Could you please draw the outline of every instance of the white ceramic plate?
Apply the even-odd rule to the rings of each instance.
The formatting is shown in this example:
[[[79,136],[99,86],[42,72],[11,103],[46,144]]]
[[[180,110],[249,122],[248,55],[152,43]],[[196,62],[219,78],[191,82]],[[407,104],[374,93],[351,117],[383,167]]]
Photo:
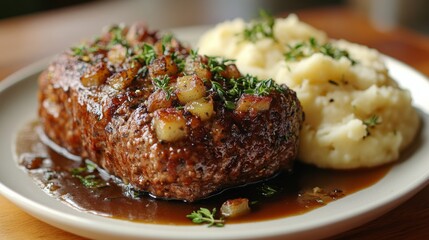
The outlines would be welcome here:
[[[393,77],[399,82],[401,86],[410,90],[414,100],[414,105],[420,110],[423,123],[422,129],[412,154],[403,161],[395,165],[391,171],[375,185],[345,197],[323,207],[298,216],[289,217],[270,221],[240,224],[230,224],[222,228],[208,228],[204,226],[175,226],[144,224],[112,219],[78,211],[45,194],[17,165],[13,158],[11,149],[14,133],[25,123],[37,117],[37,77],[41,70],[47,66],[49,60],[44,60],[26,68],[9,77],[0,83],[0,193],[30,214],[43,221],[54,226],[81,236],[97,239],[241,239],[278,238],[282,239],[286,237],[297,239],[322,238],[345,231],[369,221],[379,216],[410,198],[429,182],[429,80],[411,68],[391,58],[386,57],[386,63]],[[177,35],[184,40],[194,41],[203,28],[181,29]]]

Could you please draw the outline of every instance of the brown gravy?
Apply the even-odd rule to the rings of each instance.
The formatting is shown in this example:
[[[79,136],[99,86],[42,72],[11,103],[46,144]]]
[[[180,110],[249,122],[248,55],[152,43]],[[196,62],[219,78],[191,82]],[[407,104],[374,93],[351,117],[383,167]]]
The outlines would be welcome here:
[[[187,203],[176,201],[157,200],[147,196],[140,196],[133,198],[125,195],[133,195],[134,191],[126,191],[122,184],[101,170],[95,170],[90,173],[90,177],[101,181],[101,186],[90,188],[84,186],[81,178],[89,174],[76,176],[75,170],[86,166],[83,161],[70,159],[58,153],[42,143],[36,130],[38,126],[37,123],[31,123],[18,133],[16,144],[16,154],[22,167],[46,193],[79,210],[103,216],[133,221],[162,224],[189,225],[193,223],[185,216],[202,207],[210,209],[217,208],[218,210],[224,201],[241,197],[248,198],[252,212],[239,218],[227,219],[227,223],[249,222],[275,219],[304,213],[325,205],[330,202],[370,186],[385,176],[390,169],[391,165],[368,169],[344,171],[325,170],[298,163],[293,173],[280,173],[275,177],[264,182],[227,190],[211,198],[194,203]]]

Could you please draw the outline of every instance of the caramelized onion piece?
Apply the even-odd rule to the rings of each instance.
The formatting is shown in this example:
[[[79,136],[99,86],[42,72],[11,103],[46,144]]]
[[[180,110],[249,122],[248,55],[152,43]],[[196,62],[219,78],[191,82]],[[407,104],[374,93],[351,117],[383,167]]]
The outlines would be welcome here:
[[[95,65],[90,67],[86,73],[82,76],[81,77],[81,82],[83,86],[87,87],[98,86],[104,83],[110,75],[111,74],[106,65],[104,62],[99,62],[99,63]]]
[[[174,108],[165,108],[154,111],[154,119],[153,123],[155,130],[157,136],[159,140],[170,142],[174,142],[175,141],[183,138],[187,136],[186,125],[186,121],[183,115],[183,112]]]
[[[268,110],[270,106],[272,99],[271,97],[263,96],[258,96],[246,94],[243,94],[237,102],[236,111],[241,112],[248,112],[255,113]]]
[[[149,75],[153,78],[165,75],[171,76],[176,74],[179,72],[179,68],[170,55],[164,55],[155,59],[152,64],[150,64],[148,68],[149,70]]]
[[[190,56],[186,59],[185,65],[185,69],[184,70],[186,74],[190,75],[194,74],[198,76],[200,79],[204,80],[211,79],[212,74],[211,73],[209,69],[203,66],[205,65],[201,64],[201,61],[198,61]]]
[[[158,109],[163,108],[168,108],[172,106],[172,102],[173,102],[171,97],[169,98],[167,97],[167,93],[163,90],[162,89],[158,89],[149,96],[148,100],[148,104],[147,104],[149,113],[150,112],[153,112]]]
[[[141,64],[136,61],[131,63],[129,68],[117,73],[116,73],[109,78],[108,83],[111,87],[117,90],[122,90],[128,87],[131,83],[137,74],[139,69],[141,68]]]
[[[224,70],[220,73],[222,77],[230,79],[232,78],[237,79],[241,77],[241,75],[238,69],[235,64],[228,64],[230,65],[226,65],[225,70]]]
[[[176,94],[179,100],[182,104],[185,104],[191,101],[199,99],[205,96],[206,90],[203,81],[196,75],[188,75],[180,77],[177,79],[176,90]]]
[[[173,35],[167,34],[163,36],[165,37],[169,35],[172,37],[168,40],[165,38],[164,38],[160,41],[158,41],[154,43],[154,47],[157,53],[160,53],[166,55],[176,52],[177,53],[179,52],[181,48],[181,44],[180,43]]]
[[[109,61],[113,64],[119,64],[123,63],[126,57],[126,55],[127,49],[123,46],[121,44],[117,44],[113,46],[112,47],[108,52],[107,55]]]
[[[210,119],[211,117],[214,113],[213,103],[212,99],[201,98],[187,103],[185,107],[186,110],[190,112],[194,115],[197,116],[203,121]]]
[[[137,22],[130,26],[130,27],[126,35],[126,40],[131,44],[129,45],[134,46],[140,43],[148,34],[147,30],[147,26],[142,22]]]
[[[220,211],[221,211],[222,215],[229,218],[238,217],[246,214],[250,212],[249,201],[247,198],[238,198],[236,199],[228,200],[222,204]]]

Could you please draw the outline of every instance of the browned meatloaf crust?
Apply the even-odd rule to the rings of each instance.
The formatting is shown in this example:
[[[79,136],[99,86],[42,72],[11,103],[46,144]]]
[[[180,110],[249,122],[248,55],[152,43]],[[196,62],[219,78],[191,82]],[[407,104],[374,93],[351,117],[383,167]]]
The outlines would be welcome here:
[[[201,56],[185,47],[172,36],[149,31],[144,25],[139,23],[130,27],[114,26],[107,30],[97,39],[72,48],[57,57],[39,79],[39,116],[45,133],[50,139],[70,152],[93,161],[110,173],[138,190],[144,191],[155,197],[193,201],[207,197],[224,188],[260,180],[272,176],[281,170],[290,170],[298,151],[298,137],[303,118],[303,112],[295,93],[286,87],[277,85],[271,80],[262,81],[250,76],[242,76],[231,60]]]

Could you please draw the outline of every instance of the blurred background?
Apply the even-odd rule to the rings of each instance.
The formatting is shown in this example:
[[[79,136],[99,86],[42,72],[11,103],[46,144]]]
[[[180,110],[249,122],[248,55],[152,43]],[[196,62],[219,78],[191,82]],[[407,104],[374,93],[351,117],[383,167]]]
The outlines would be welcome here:
[[[281,0],[185,0],[178,1],[168,0],[27,0],[0,0],[0,77],[4,68],[13,69],[41,58],[51,56],[84,39],[99,33],[101,28],[109,24],[118,22],[131,23],[137,21],[145,21],[153,29],[164,29],[200,25],[214,24],[229,19],[240,17],[248,20],[257,16],[260,9],[264,9],[275,15],[289,13],[313,8],[347,7],[358,13],[368,17],[374,26],[381,31],[388,31],[399,26],[429,36],[429,1],[425,0]],[[333,22],[334,27],[342,22]]]
[[[180,1],[164,0],[103,0],[7,0],[0,3],[0,20],[8,18],[31,14],[63,8],[77,6],[84,4],[101,5],[107,5],[118,4],[118,13],[111,13],[120,18],[132,19],[136,17],[145,18],[149,18],[154,15],[164,12],[166,20],[175,19],[174,21],[169,21],[172,27],[198,23],[203,24],[208,24],[239,16],[243,18],[253,18],[257,13],[259,8],[263,8],[275,14],[286,11],[291,12],[301,9],[337,5],[347,5],[356,10],[369,16],[375,23],[381,27],[391,27],[396,25],[400,25],[408,27],[429,35],[429,15],[427,9],[429,9],[429,1],[425,0],[310,0],[236,0],[232,1],[228,0],[184,0]],[[128,8],[129,13],[123,12],[124,8]],[[99,15],[106,15],[101,10]],[[180,15],[180,19],[175,17]]]

